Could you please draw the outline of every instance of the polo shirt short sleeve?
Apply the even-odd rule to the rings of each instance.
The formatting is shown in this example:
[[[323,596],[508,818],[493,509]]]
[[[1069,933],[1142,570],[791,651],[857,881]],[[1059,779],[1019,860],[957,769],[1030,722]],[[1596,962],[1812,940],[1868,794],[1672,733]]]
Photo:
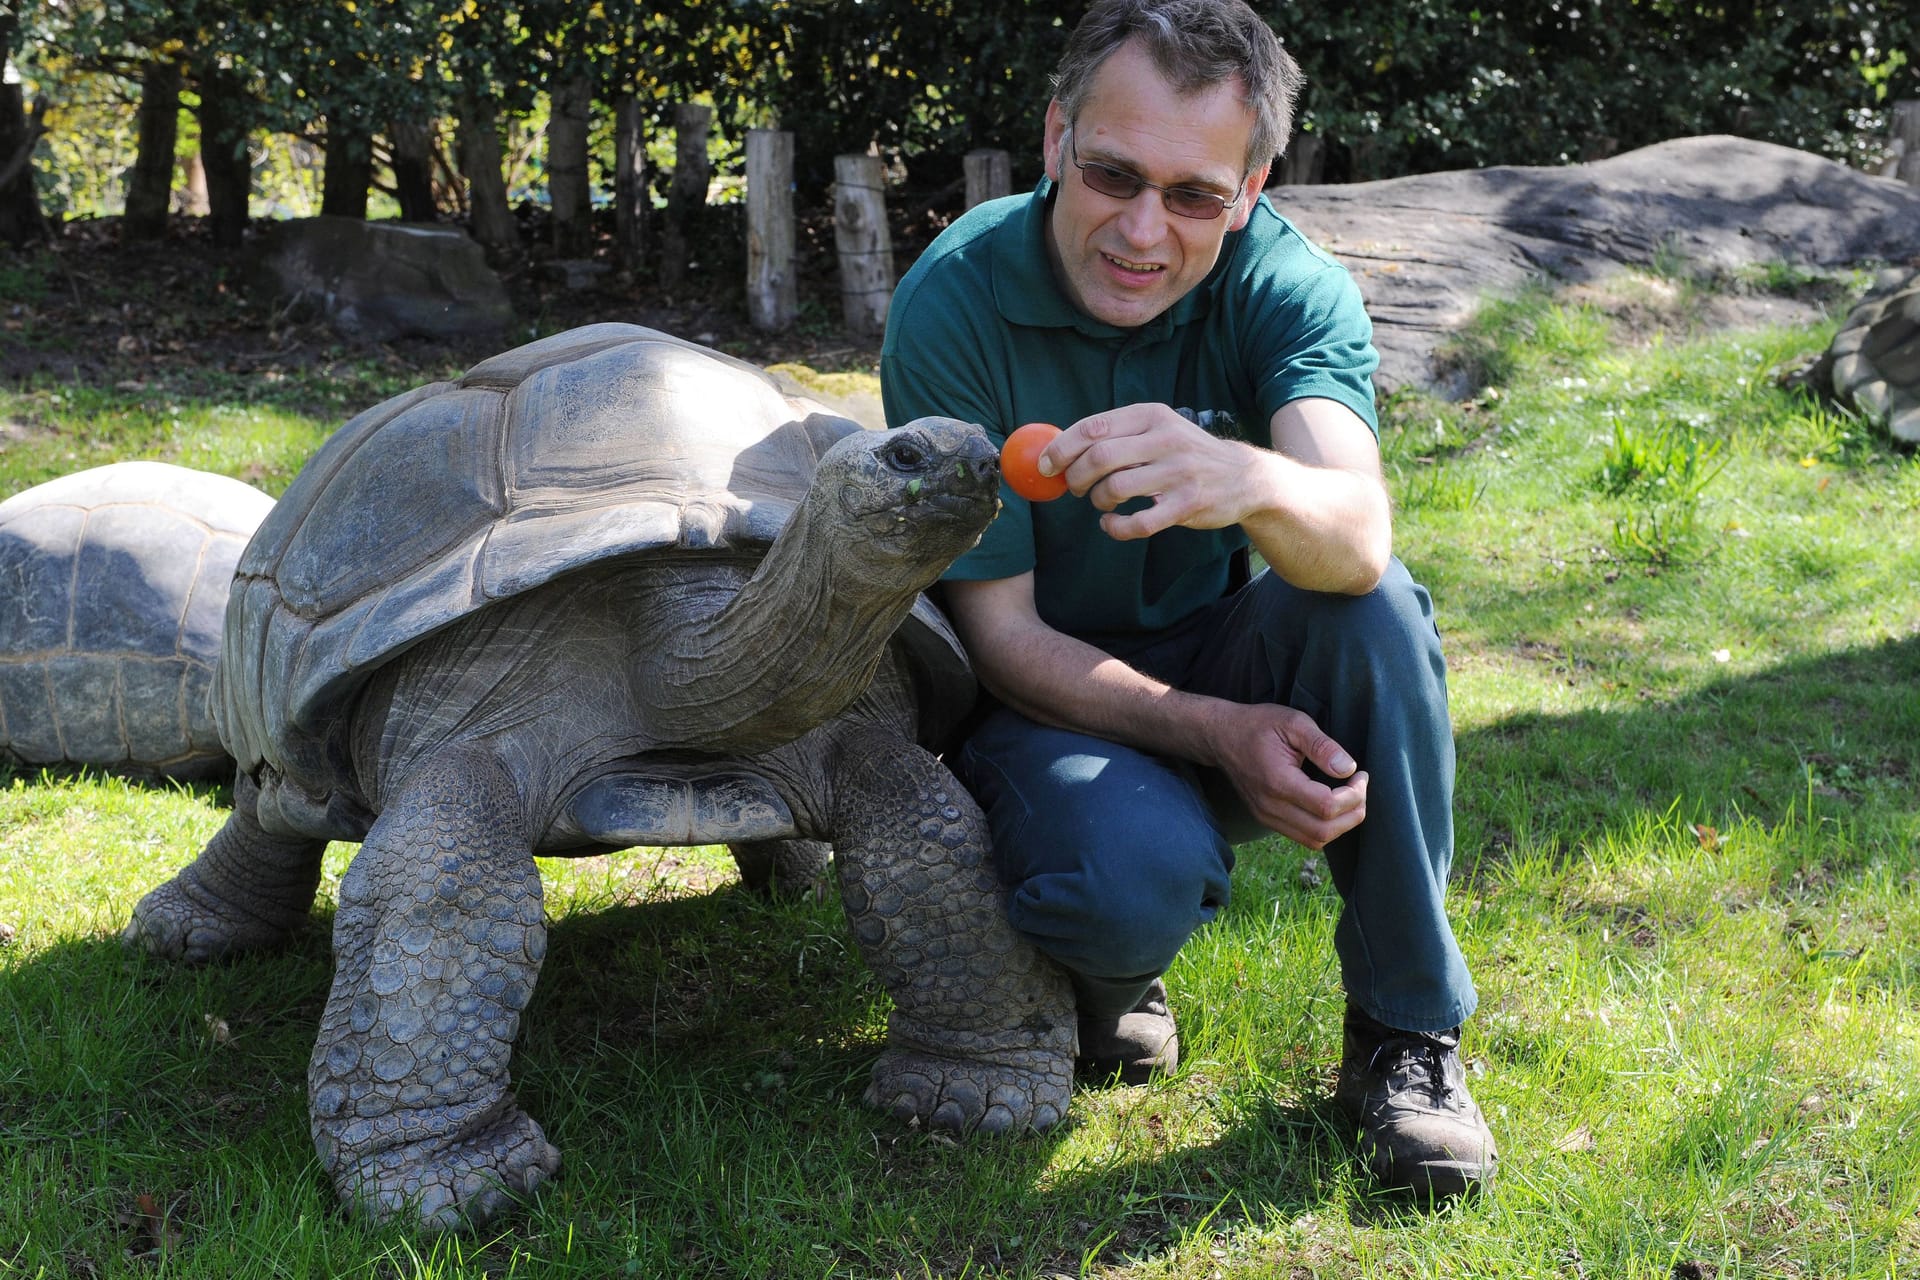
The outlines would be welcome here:
[[[881,380],[887,420],[896,425],[930,413],[978,422],[998,440],[1023,422],[1042,421],[1065,426],[1096,412],[1141,401],[1169,404],[1212,433],[1268,446],[1271,416],[1291,400],[1320,396],[1339,401],[1377,432],[1371,376],[1378,363],[1360,294],[1345,269],[1306,239],[1261,196],[1243,229],[1228,234],[1213,272],[1172,308],[1139,329],[1116,329],[1079,313],[1056,286],[1044,244],[1050,184],[1043,181],[1033,194],[984,203],[957,220],[924,252],[893,295],[882,353]],[[1037,608],[1049,626],[1116,652],[1176,625],[1228,591],[1232,557],[1248,544],[1242,530],[1169,529],[1144,540],[1116,541],[1098,528],[1099,510],[1072,494],[1050,503],[1032,504],[1003,487],[1001,512],[977,546],[953,564],[947,579],[987,580],[1034,572]]]

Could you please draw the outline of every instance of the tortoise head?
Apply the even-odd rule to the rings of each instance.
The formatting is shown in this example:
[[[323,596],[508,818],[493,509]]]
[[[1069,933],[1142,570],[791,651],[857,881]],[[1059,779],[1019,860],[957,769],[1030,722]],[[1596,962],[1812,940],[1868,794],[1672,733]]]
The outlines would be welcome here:
[[[996,448],[983,428],[950,418],[924,417],[892,430],[855,432],[837,442],[820,458],[809,501],[848,542],[859,547],[862,561],[878,571],[882,565],[897,565],[902,573],[924,583],[932,579],[979,538],[998,511],[999,468]]]

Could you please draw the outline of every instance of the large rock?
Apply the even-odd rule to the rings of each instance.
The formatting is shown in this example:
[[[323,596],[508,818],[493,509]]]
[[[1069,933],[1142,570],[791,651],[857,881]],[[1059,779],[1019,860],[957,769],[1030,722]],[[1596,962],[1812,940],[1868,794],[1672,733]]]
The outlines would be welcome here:
[[[1382,363],[1377,381],[1384,391],[1411,384],[1451,394],[1464,392],[1433,359],[1436,348],[1470,318],[1480,298],[1512,292],[1542,275],[1575,282],[1596,280],[1624,269],[1678,266],[1719,271],[1778,262],[1809,269],[1920,258],[1920,190],[1797,150],[1731,136],[1704,136],[1666,142],[1600,161],[1561,167],[1503,167],[1438,173],[1349,185],[1275,187],[1267,192],[1284,214],[1353,270],[1374,319]]]
[[[254,284],[285,304],[315,311],[344,334],[373,342],[405,336],[448,338],[501,334],[513,321],[511,305],[503,283],[487,265],[479,245],[458,228],[322,216],[268,224],[254,246],[252,262]]]

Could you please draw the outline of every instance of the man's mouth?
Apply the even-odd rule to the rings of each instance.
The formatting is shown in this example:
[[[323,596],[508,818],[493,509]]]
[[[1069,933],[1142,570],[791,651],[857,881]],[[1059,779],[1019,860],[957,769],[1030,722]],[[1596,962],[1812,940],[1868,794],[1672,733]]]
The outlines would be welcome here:
[[[1102,256],[1108,261],[1123,270],[1135,273],[1152,273],[1161,271],[1165,269],[1164,264],[1143,262],[1137,262],[1114,255],[1102,253]]]

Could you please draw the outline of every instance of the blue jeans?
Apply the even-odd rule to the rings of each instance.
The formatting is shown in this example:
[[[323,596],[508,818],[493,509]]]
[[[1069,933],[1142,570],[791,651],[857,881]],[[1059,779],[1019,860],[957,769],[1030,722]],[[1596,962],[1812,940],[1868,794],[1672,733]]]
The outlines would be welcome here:
[[[1169,635],[1118,657],[1180,689],[1242,702],[1280,702],[1307,713],[1369,773],[1367,818],[1324,850],[1342,905],[1334,940],[1348,999],[1383,1024],[1411,1031],[1436,1031],[1458,1026],[1473,1010],[1477,997],[1443,909],[1452,855],[1453,738],[1447,710],[1444,663],[1428,593],[1394,560],[1379,588],[1362,598],[1302,591],[1268,571]],[[1131,1009],[1194,931],[1228,905],[1234,844],[1264,834],[1219,772],[1039,723],[995,705],[948,761],[987,813],[1013,926],[1073,974],[1081,1015],[1110,1018]]]

